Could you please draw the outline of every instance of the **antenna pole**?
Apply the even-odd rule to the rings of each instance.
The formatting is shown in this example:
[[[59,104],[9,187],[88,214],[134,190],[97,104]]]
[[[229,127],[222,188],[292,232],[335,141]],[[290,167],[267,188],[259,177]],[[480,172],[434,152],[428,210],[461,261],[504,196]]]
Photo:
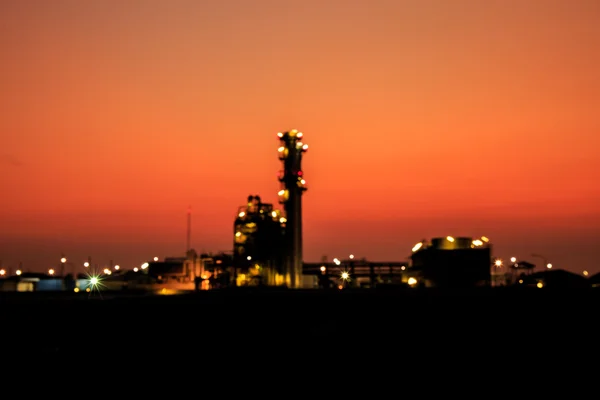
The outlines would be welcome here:
[[[189,251],[190,251],[191,231],[191,206],[188,206],[187,215],[187,226],[186,245],[186,256]]]

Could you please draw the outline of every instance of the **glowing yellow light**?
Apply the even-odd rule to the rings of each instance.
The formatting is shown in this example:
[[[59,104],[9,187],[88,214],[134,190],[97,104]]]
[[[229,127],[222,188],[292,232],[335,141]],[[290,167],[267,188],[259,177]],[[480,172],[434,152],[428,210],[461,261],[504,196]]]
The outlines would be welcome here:
[[[148,268],[149,264],[149,263],[146,262],[141,265],[141,269],[145,269]]]
[[[241,232],[240,233],[239,231],[235,233],[236,238],[237,237],[240,237],[242,235]]]
[[[277,212],[275,211],[274,210],[271,214],[273,218],[276,218],[277,216]]]
[[[303,150],[307,150],[308,149],[308,145],[306,144],[305,143],[302,147]]]
[[[92,290],[89,288],[90,287],[86,288],[86,292],[90,292]]]
[[[536,286],[539,288],[543,288],[543,286],[544,286],[542,282],[538,282]]]
[[[16,273],[16,275],[21,275],[22,273],[22,271],[21,270],[17,270]]]
[[[66,263],[67,259],[64,257],[62,257],[60,261],[62,262],[60,263]]]
[[[482,236],[481,239],[482,241],[487,243],[488,241],[489,243],[489,238],[485,237],[487,236]]]
[[[454,242],[455,239],[451,236],[447,236],[446,239],[450,242]]]
[[[584,270],[583,273],[584,276],[588,276],[588,274],[589,274],[587,270]]]
[[[99,282],[99,281],[98,277],[91,277],[90,280],[90,284],[94,286],[98,284]]]
[[[74,290],[75,293],[77,293],[81,290],[77,287],[75,287]]]
[[[49,269],[48,272],[51,276],[52,275],[55,273],[55,270],[53,269]]]
[[[279,191],[278,194],[279,196],[283,196],[285,193],[285,189],[284,191],[283,189]]]
[[[286,148],[282,146],[278,148],[278,152],[283,152],[285,149]]]
[[[503,265],[503,264],[502,260],[498,259],[495,262],[495,266],[499,267]]]
[[[6,273],[7,272],[3,269],[0,269],[0,276],[4,276]]]
[[[282,216],[279,220],[280,223],[286,223],[287,221],[287,219],[283,217]]]
[[[300,181],[302,185],[305,185],[306,183],[307,182],[303,179],[300,180]]]
[[[277,135],[280,139],[281,138],[283,137],[283,133],[279,132],[278,131]]]
[[[341,278],[344,280],[348,280],[349,278],[349,273],[345,271],[341,273]]]
[[[417,284],[417,279],[413,277],[409,277],[407,283],[411,286],[413,286]]]
[[[326,267],[325,266],[321,266],[320,269],[321,272],[325,272],[326,271]]]
[[[473,240],[472,243],[475,246],[482,246],[483,244],[484,243],[480,240],[476,239],[477,240]]]
[[[111,271],[107,268],[105,268],[103,271],[104,274],[107,274]]]
[[[523,281],[521,278],[518,282],[520,283],[518,284],[522,284],[523,282]]]
[[[423,245],[423,244],[424,243],[420,242],[416,244],[412,249],[413,252],[415,252],[420,249]]]
[[[245,211],[244,213],[243,211],[239,213],[238,216],[241,218],[245,216]]]
[[[550,263],[549,263],[545,266],[549,269],[550,269],[554,266]]]

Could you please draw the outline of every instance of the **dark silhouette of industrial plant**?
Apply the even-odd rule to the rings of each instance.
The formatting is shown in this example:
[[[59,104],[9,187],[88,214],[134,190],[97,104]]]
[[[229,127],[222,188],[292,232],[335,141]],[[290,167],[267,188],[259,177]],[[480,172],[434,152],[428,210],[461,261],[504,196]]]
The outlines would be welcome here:
[[[468,288],[510,286],[545,288],[558,287],[591,287],[592,279],[555,269],[540,255],[532,254],[543,259],[542,271],[535,271],[535,264],[514,258],[509,263],[493,257],[491,241],[485,235],[477,238],[448,236],[420,240],[410,251],[409,261],[372,261],[350,255],[345,259],[322,260],[318,263],[303,261],[302,197],[307,189],[302,163],[303,156],[308,150],[302,131],[293,130],[277,133],[278,146],[277,151],[282,167],[278,175],[279,184],[278,201],[282,208],[278,209],[273,204],[264,202],[259,194],[249,194],[245,204],[238,208],[233,223],[233,247],[231,251],[198,254],[191,246],[191,207],[187,211],[186,252],[184,256],[150,260],[132,271],[110,267],[103,270],[92,271],[91,257],[86,261],[84,274],[73,272],[64,277],[65,265],[69,264],[63,254],[59,268],[50,270],[48,274],[28,274],[20,267],[15,274],[0,268],[0,291],[49,291],[64,290],[78,292],[90,292],[96,284],[91,284],[90,279],[101,280],[104,291],[138,290],[165,293],[176,293],[235,287],[268,287],[337,289],[414,288]]]
[[[402,353],[396,359],[414,361],[427,358],[425,351],[437,360],[440,353],[454,347],[462,352],[469,348],[496,351],[490,344],[494,338],[528,339],[545,338],[569,325],[570,343],[589,343],[598,336],[594,317],[598,301],[599,274],[589,278],[555,269],[544,259],[543,271],[535,271],[535,264],[514,258],[507,262],[492,256],[492,244],[485,235],[477,238],[445,236],[421,240],[405,252],[411,255],[401,261],[372,261],[350,255],[346,258],[304,263],[302,252],[302,197],[307,187],[300,161],[308,148],[300,131],[278,133],[281,167],[278,200],[283,209],[262,201],[261,196],[253,193],[237,211],[233,223],[233,250],[214,253],[198,253],[190,246],[191,212],[188,208],[186,251],[182,257],[154,258],[129,271],[112,264],[103,270],[94,269],[90,257],[84,264],[84,274],[74,271],[62,277],[69,262],[64,255],[57,271],[41,274],[0,269],[0,300],[2,304],[7,350],[29,358],[63,355],[71,360],[89,357],[91,343],[94,351],[150,365],[162,357],[172,365],[174,359],[185,360],[183,366],[194,360],[212,366],[212,360],[264,360],[265,356],[273,356],[279,368],[284,356],[295,363],[299,354],[309,354],[315,360],[337,359],[339,350],[350,353],[385,354],[386,365],[390,360],[390,350]],[[78,321],[94,321],[93,329],[79,329]],[[125,337],[126,346],[112,339],[120,333]],[[513,346],[514,354],[527,354]],[[556,288],[562,296],[552,296]],[[36,307],[20,307],[25,302]]]

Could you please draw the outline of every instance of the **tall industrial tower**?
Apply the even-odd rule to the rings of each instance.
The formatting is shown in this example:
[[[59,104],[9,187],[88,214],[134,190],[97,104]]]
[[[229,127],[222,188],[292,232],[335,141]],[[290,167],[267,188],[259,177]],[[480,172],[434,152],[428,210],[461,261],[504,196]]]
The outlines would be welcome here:
[[[308,145],[302,142],[303,134],[295,129],[290,131],[276,134],[280,140],[279,159],[282,160],[283,168],[279,176],[282,188],[279,192],[279,202],[283,204],[286,217],[286,221],[284,241],[284,260],[285,282],[289,288],[300,288],[302,280],[303,255],[302,250],[302,194],[306,191],[305,182],[301,166],[302,154],[307,151]]]

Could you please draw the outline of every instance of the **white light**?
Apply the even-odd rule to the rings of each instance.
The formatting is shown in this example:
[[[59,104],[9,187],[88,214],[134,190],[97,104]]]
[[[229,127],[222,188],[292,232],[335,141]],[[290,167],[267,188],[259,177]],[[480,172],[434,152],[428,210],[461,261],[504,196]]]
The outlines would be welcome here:
[[[153,259],[155,262],[159,260],[159,258],[158,257],[154,257]]]
[[[250,260],[253,258],[251,256],[247,256],[247,260],[251,261]]]
[[[115,270],[119,270],[120,268],[120,266],[119,265],[115,265],[114,268]]]
[[[515,258],[517,257],[511,257],[510,261],[513,263],[515,263],[517,259]]]
[[[97,277],[91,277],[90,280],[90,284],[93,285],[97,285],[99,281]]]
[[[135,272],[138,272],[139,269],[136,267],[132,270]]]
[[[341,277],[344,281],[345,280],[349,279],[349,273],[345,271],[341,273]]]
[[[306,144],[305,143],[302,147],[303,150],[307,150],[308,149],[308,145]]]
[[[416,244],[412,249],[413,252],[415,252],[420,249],[423,245],[423,244],[424,243],[420,242]]]
[[[354,259],[354,255],[352,254],[350,254],[349,257],[350,259]]]
[[[407,281],[410,286],[412,286],[416,285],[417,281],[414,277],[412,277],[408,278],[408,281]]]

